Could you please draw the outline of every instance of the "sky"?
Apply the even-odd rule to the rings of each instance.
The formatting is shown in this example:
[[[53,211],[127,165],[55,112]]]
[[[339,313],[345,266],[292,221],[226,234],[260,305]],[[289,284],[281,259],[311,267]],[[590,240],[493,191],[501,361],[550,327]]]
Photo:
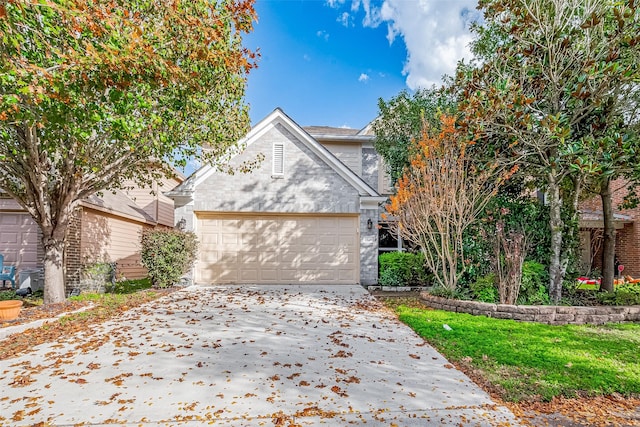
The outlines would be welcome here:
[[[421,87],[440,85],[443,74],[453,74],[457,61],[472,58],[468,47],[471,40],[468,24],[479,17],[475,0],[256,0],[255,6],[258,17],[253,32],[244,37],[244,46],[260,52],[258,67],[249,74],[246,95],[250,108],[251,121],[254,125],[278,107],[301,126],[318,125],[361,129],[377,116],[379,99],[389,100],[403,90],[413,91]]]

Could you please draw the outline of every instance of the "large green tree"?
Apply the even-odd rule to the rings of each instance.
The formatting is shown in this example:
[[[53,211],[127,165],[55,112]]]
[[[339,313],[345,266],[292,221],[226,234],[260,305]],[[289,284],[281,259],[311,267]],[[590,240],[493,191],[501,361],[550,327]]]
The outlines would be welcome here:
[[[45,303],[54,303],[65,299],[63,264],[66,230],[75,208],[81,199],[96,192],[118,186],[124,179],[134,179],[144,183],[195,156],[207,162],[225,157],[248,126],[248,112],[243,100],[247,74],[254,65],[255,54],[242,47],[242,35],[251,30],[255,14],[252,0],[191,0],[187,1],[123,0],[39,0],[0,1],[0,187],[30,213],[41,229],[44,249]]]
[[[387,101],[380,99],[378,103],[379,113],[373,124],[373,128],[375,135],[375,148],[385,161],[388,170],[394,182],[402,175],[404,170],[409,164],[410,151],[414,141],[420,139],[425,122],[434,128],[440,126],[440,114],[454,114],[455,108],[454,97],[443,88],[433,88],[427,89],[419,89],[412,94],[405,90]]]
[[[478,128],[492,140],[503,139],[507,162],[520,163],[526,172],[541,183],[546,191],[550,210],[551,253],[550,260],[550,296],[555,302],[560,299],[569,257],[564,245],[566,221],[562,214],[563,207],[571,212],[569,222],[575,222],[580,188],[585,177],[570,166],[577,160],[576,153],[589,149],[590,134],[576,131],[587,119],[600,111],[604,102],[621,103],[624,96],[624,88],[638,80],[637,54],[640,43],[639,12],[633,1],[619,2],[611,0],[481,0],[480,5],[484,13],[484,24],[478,27],[478,50],[483,53],[483,62],[467,81],[464,106],[469,116],[474,116]],[[614,126],[619,116],[609,115],[602,126]]]

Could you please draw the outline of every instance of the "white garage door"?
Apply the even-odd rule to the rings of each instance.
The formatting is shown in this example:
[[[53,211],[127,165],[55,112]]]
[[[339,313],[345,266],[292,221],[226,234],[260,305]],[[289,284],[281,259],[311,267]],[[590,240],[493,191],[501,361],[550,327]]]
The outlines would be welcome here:
[[[336,284],[352,284],[359,282],[359,261],[358,218],[354,216],[325,216],[279,215],[268,216],[246,215],[198,214],[199,259],[196,265],[196,282],[201,283],[245,283],[268,284],[311,283]]]
[[[0,215],[0,251],[4,256],[4,263],[8,265],[12,265],[16,266],[17,271],[27,268],[36,268],[37,266],[38,227],[28,214],[18,213],[8,213],[2,212]]]

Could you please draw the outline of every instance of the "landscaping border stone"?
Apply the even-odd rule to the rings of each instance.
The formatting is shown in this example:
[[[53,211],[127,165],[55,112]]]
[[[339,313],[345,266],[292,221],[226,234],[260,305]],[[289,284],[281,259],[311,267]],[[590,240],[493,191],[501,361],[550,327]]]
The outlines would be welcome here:
[[[476,315],[483,315],[488,317],[521,321],[544,323],[553,325],[576,324],[597,324],[631,322],[640,322],[640,306],[609,306],[587,307],[563,306],[524,306],[501,304],[494,304],[472,301],[449,299],[432,295],[427,292],[421,292],[420,297],[424,304],[431,308]]]
[[[388,286],[374,285],[370,285],[365,287],[369,291],[379,291],[393,293],[419,292],[425,291],[432,288],[431,287],[421,286]]]

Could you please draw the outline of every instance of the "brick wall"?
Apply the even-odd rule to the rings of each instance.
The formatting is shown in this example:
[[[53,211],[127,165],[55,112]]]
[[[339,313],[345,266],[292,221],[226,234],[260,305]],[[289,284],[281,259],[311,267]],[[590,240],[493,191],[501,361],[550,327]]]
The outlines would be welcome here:
[[[365,182],[375,189],[381,194],[383,194],[382,190],[378,188],[379,182],[379,156],[373,147],[362,147],[362,174],[361,176]]]
[[[360,247],[360,283],[367,286],[377,284],[378,280],[378,230],[377,226],[378,222],[378,209],[361,210],[360,221],[360,234],[361,238]],[[372,223],[371,229],[368,228],[368,220],[371,219]]]
[[[613,193],[612,197],[614,212],[620,214],[630,217],[633,222],[624,224],[623,228],[616,230],[616,254],[619,260],[625,267],[622,275],[629,275],[633,277],[640,277],[640,223],[640,207],[625,210],[618,208],[628,193],[626,180],[619,179],[612,182],[611,186]],[[600,197],[596,195],[580,203],[580,209],[583,210],[602,212],[602,205]],[[601,268],[602,264],[602,253],[601,250],[594,256],[593,268]]]
[[[65,274],[66,278],[65,283],[65,290],[68,293],[80,283],[82,270],[81,251],[81,226],[82,208],[78,208],[74,213],[67,229],[67,241],[65,253]]]

